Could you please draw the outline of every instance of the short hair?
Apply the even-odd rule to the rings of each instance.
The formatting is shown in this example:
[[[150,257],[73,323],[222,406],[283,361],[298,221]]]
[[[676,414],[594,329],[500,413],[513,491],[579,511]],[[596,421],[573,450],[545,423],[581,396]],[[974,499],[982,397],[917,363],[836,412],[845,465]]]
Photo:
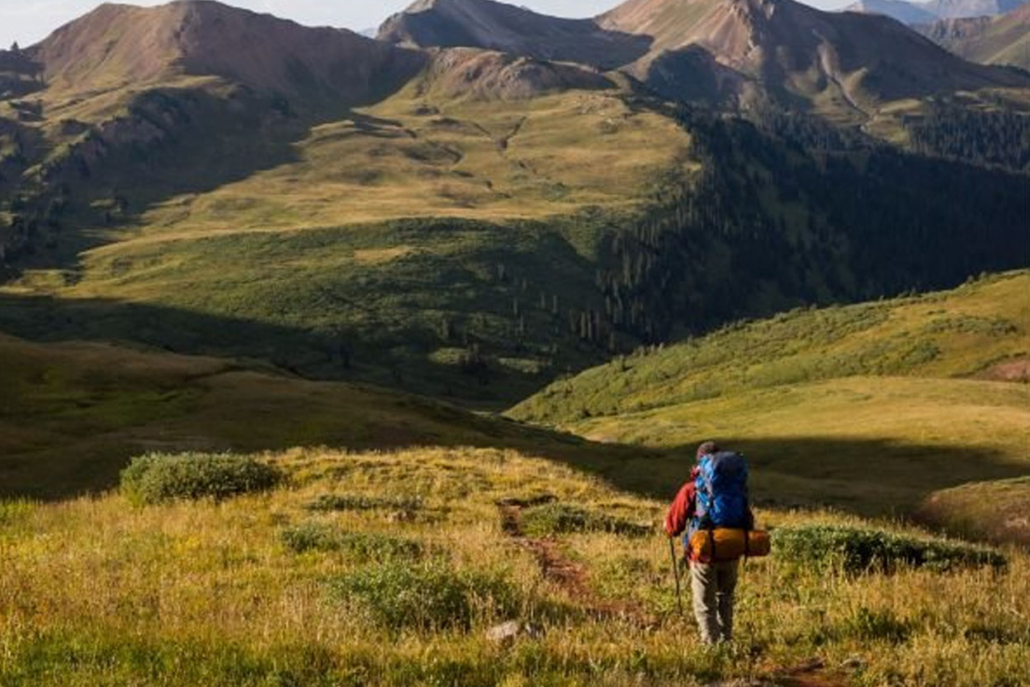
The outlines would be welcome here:
[[[700,460],[703,456],[716,453],[720,450],[715,441],[709,440],[701,443],[696,452],[696,460]]]

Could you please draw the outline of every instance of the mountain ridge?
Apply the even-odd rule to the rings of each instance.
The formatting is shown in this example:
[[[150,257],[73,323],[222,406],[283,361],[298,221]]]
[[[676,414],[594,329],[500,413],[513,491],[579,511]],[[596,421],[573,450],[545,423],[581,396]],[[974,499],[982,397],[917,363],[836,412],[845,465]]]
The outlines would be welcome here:
[[[524,8],[491,0],[417,0],[414,4],[384,21],[377,34],[380,40],[407,46],[428,47],[474,47],[526,55],[545,60],[580,62],[608,69],[626,65],[647,51],[648,39],[604,30],[591,19],[566,19],[540,14]]]
[[[209,0],[177,0],[168,4],[145,8],[108,3],[67,24],[30,49],[31,56],[42,64],[46,80],[61,90],[86,91],[130,85],[135,86],[181,76],[218,76],[262,91],[325,99],[342,99],[343,103],[356,104],[370,101],[395,88],[425,62],[416,52],[385,45],[344,29],[304,27],[291,21],[228,6]]]
[[[1030,4],[1025,4],[1006,14],[992,17],[942,19],[932,24],[915,27],[922,33],[947,49],[969,60],[986,64],[1011,65],[1030,71]]]
[[[619,68],[667,97],[744,111],[770,99],[781,107],[824,112],[831,118],[858,122],[870,118],[881,102],[924,97],[943,91],[971,91],[999,87],[1030,87],[1030,78],[965,62],[890,19],[852,13],[828,13],[788,0],[630,0],[589,21],[608,36],[633,37],[647,50],[628,63],[624,56],[599,66]],[[421,0],[386,22],[379,38],[401,44],[428,47],[447,45],[448,40],[547,58],[555,55],[543,52],[530,35],[557,31],[569,21],[540,15],[489,0]],[[448,26],[452,33],[416,30],[417,26]],[[588,20],[574,20],[582,32]]]
[[[1027,0],[928,0],[924,2],[910,2],[906,0],[861,0],[845,7],[839,11],[846,12],[873,13],[889,16],[908,25],[924,24],[943,19],[956,19],[986,16],[997,16],[1007,14],[1026,4]]]

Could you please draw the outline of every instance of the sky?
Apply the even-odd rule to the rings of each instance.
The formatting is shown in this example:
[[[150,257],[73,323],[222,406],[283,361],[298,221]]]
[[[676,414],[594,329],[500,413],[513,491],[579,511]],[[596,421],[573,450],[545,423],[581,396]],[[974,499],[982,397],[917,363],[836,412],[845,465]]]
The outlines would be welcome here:
[[[386,17],[410,4],[413,0],[222,0],[228,4],[291,19],[305,25],[346,27],[357,31],[377,27]],[[41,40],[53,30],[73,19],[86,13],[102,3],[96,0],[0,0],[0,47],[8,47],[15,41],[25,47]],[[545,14],[570,17],[594,16],[620,3],[620,0],[512,0],[512,4],[518,4]],[[847,4],[846,0],[804,0],[809,4],[826,9]],[[163,4],[164,0],[124,0],[127,4],[150,5]]]

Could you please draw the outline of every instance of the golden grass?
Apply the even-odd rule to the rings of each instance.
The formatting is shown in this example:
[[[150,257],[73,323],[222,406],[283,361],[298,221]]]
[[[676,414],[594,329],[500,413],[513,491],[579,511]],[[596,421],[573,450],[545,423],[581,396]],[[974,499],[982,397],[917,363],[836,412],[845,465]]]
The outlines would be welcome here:
[[[707,652],[698,646],[692,621],[676,616],[665,538],[633,539],[599,533],[559,537],[557,546],[585,569],[589,598],[575,595],[542,574],[530,553],[514,545],[501,530],[495,499],[545,491],[565,502],[588,505],[621,516],[657,522],[665,505],[622,492],[547,461],[500,450],[428,449],[382,454],[299,449],[265,457],[288,472],[292,482],[270,493],[219,503],[204,502],[135,508],[117,494],[50,505],[3,503],[0,510],[0,682],[6,685],[167,684],[266,684],[275,679],[315,684],[399,685],[444,683],[447,665],[461,684],[662,685],[706,684],[721,678],[767,676],[817,655],[847,684],[952,685],[1017,684],[1030,678],[1030,643],[1026,635],[1030,560],[1013,550],[1009,568],[999,572],[969,570],[948,574],[906,570],[894,575],[821,575],[772,559],[747,563],[741,585],[738,618],[739,651]],[[328,593],[327,579],[365,565],[334,553],[292,554],[278,539],[281,528],[313,520],[347,531],[376,532],[415,539],[440,550],[455,568],[500,573],[526,599],[523,619],[541,623],[543,635],[519,639],[508,648],[487,642],[481,631],[502,618],[478,617],[471,631],[391,634],[366,623],[357,605]],[[322,493],[422,496],[425,504],[413,520],[396,522],[383,510],[310,514],[303,505]],[[776,526],[814,522],[855,523],[836,515],[762,511],[761,522]],[[631,609],[624,617],[596,617],[588,609],[600,599]],[[838,668],[848,657],[862,660],[866,668],[857,672]]]

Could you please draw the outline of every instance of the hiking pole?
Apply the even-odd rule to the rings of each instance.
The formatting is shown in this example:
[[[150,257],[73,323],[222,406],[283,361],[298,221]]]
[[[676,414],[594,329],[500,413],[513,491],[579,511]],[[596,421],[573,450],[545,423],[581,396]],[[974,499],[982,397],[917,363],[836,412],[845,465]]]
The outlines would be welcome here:
[[[676,586],[677,602],[678,610],[681,617],[683,614],[679,570],[676,559],[674,541],[672,537],[669,537],[670,551],[672,566],[674,574]]]

